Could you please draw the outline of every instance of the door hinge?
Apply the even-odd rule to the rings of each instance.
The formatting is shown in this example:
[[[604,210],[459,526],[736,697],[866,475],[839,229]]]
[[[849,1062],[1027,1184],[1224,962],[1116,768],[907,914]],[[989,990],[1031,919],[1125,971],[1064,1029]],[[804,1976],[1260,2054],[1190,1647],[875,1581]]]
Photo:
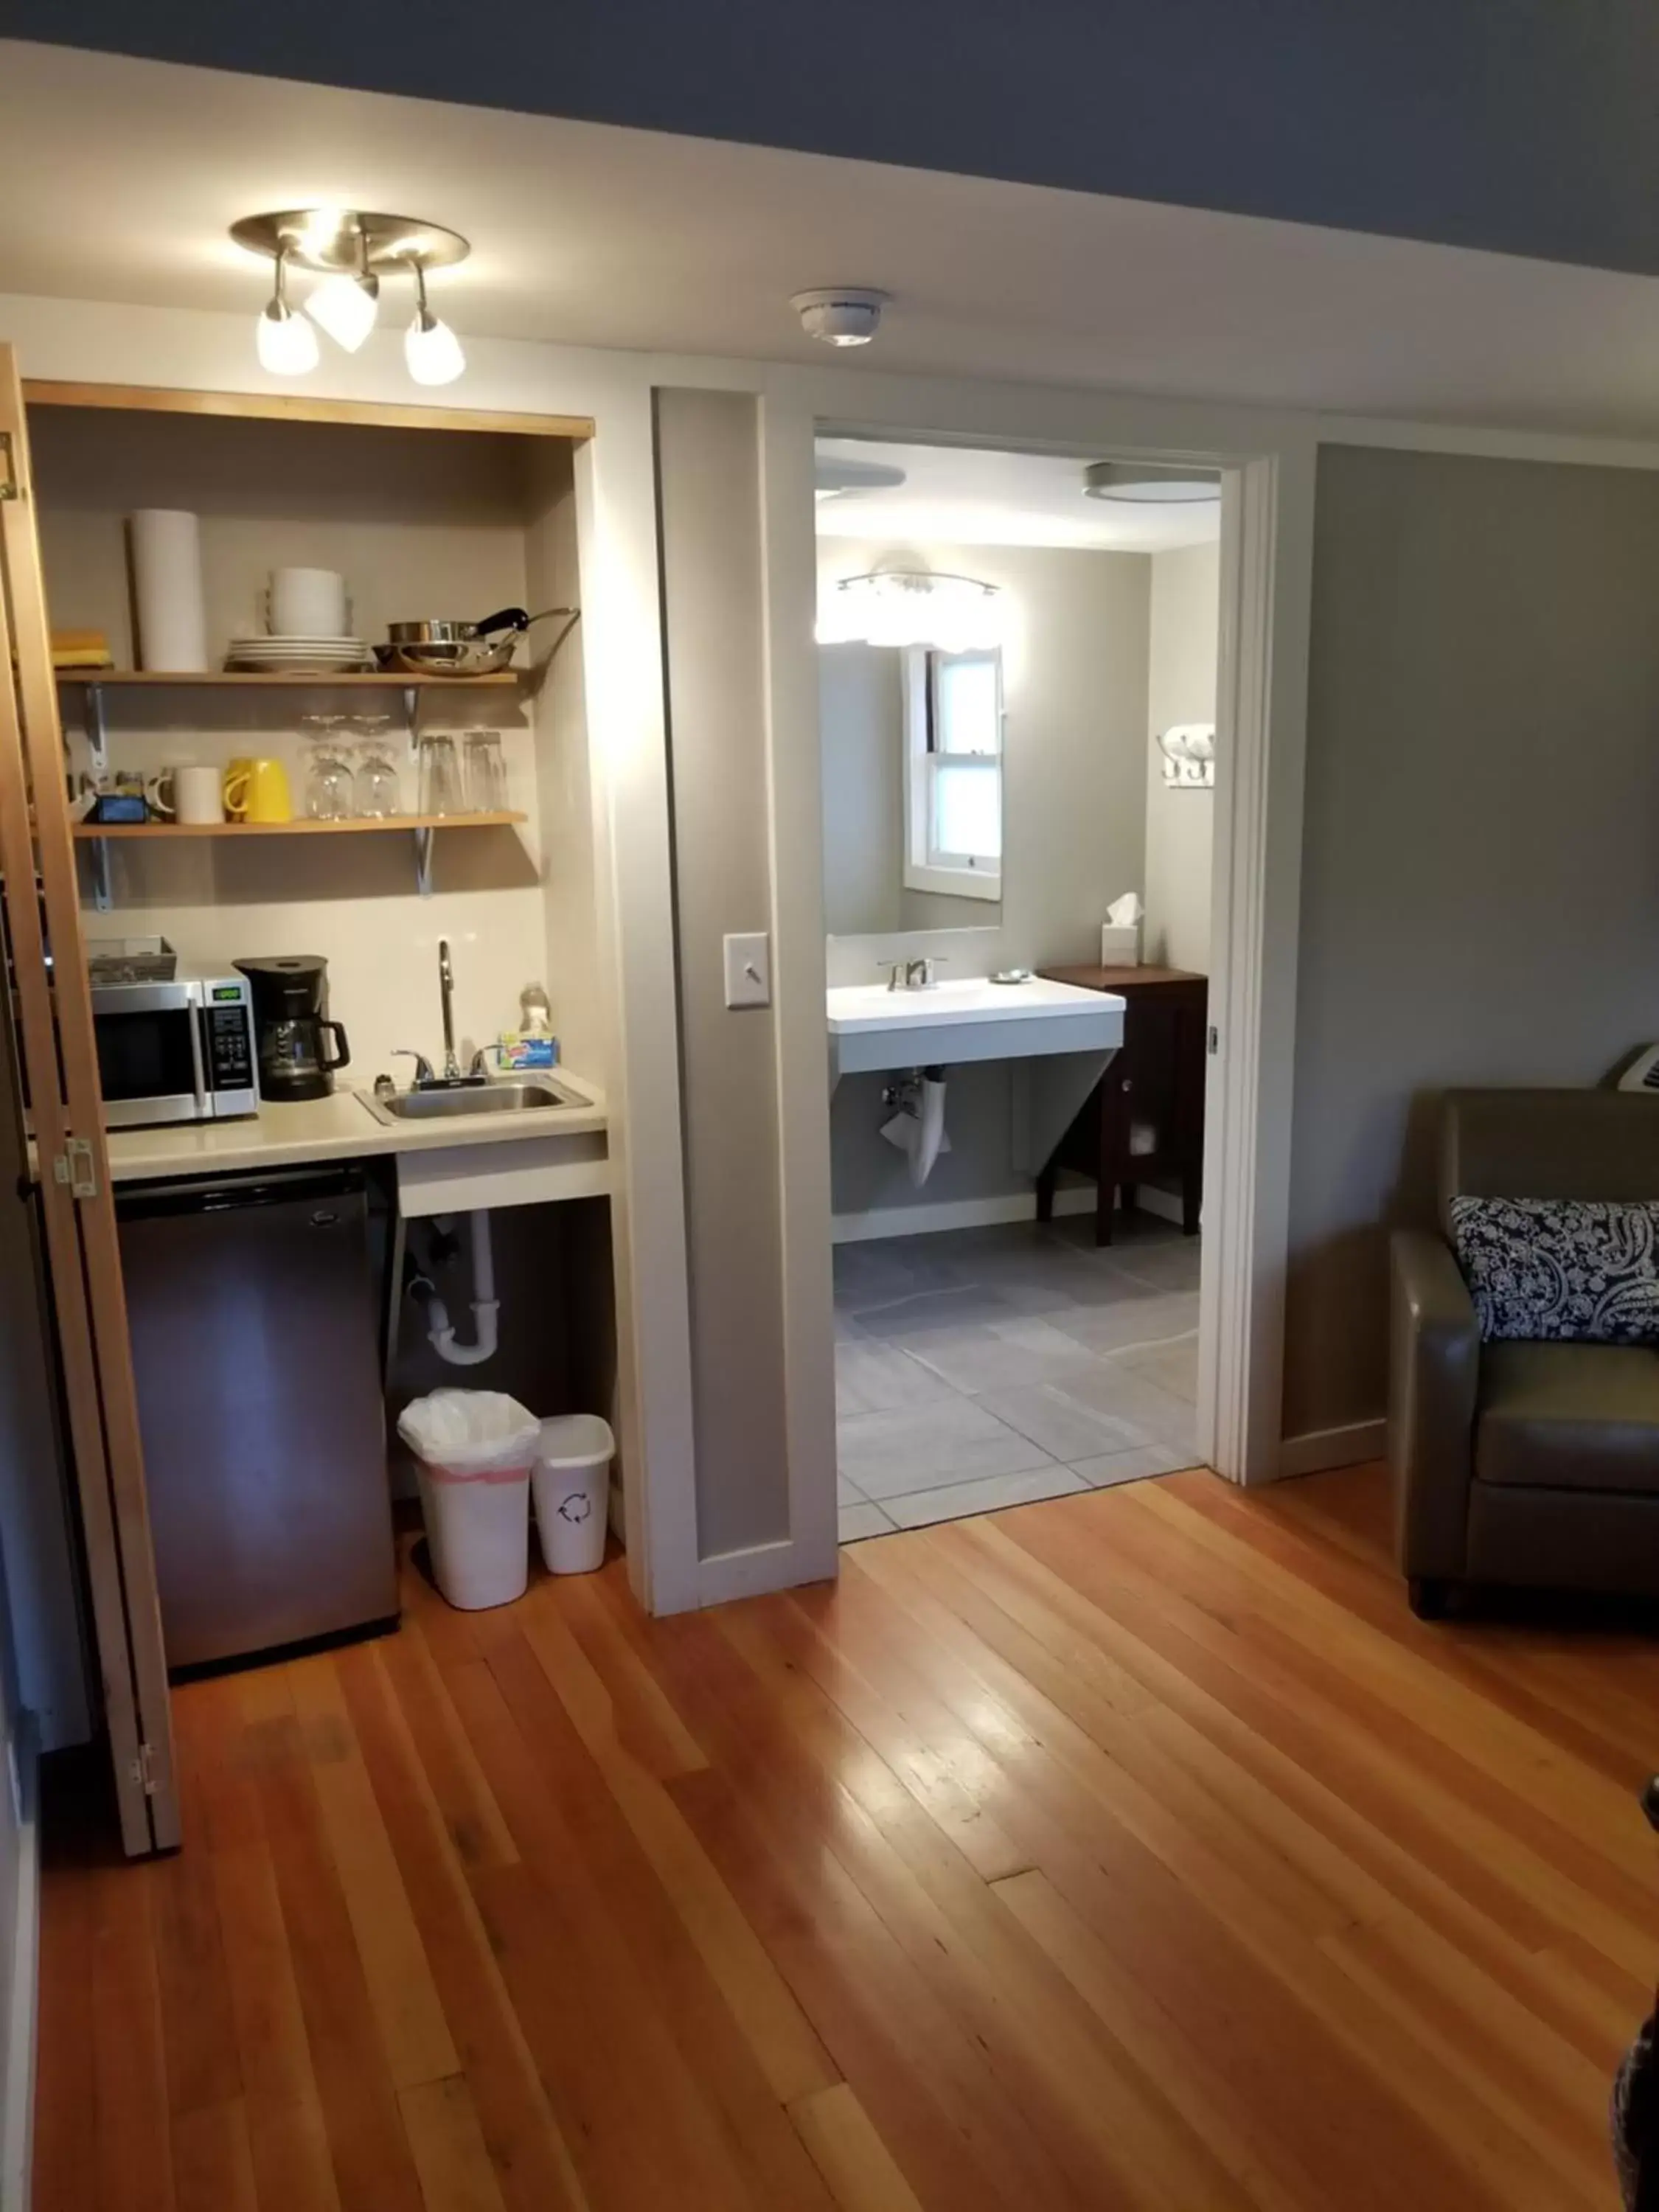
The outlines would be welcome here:
[[[131,1780],[148,1796],[155,1796],[159,1787],[155,1771],[154,1748],[146,1741],[139,1745],[137,1756],[130,1764]]]
[[[1206,1048],[1207,1054],[1212,1056],[1218,1055],[1220,1041],[1218,1027],[1212,1024],[1207,1029]]]
[[[55,1157],[53,1163],[54,1179],[59,1183],[67,1186],[74,1198],[82,1200],[97,1198],[99,1187],[90,1140],[83,1138],[72,1138],[66,1140],[65,1151]]]
[[[20,494],[15,469],[12,436],[9,432],[0,431],[0,500],[15,500]]]

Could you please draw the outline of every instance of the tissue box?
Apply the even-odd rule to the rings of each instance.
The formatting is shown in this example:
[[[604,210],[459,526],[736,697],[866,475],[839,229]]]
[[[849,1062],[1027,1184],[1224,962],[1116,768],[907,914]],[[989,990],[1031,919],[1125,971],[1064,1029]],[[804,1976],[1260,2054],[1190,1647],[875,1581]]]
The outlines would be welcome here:
[[[1101,935],[1101,965],[1104,967],[1133,967],[1140,964],[1141,924],[1124,925],[1103,925]]]

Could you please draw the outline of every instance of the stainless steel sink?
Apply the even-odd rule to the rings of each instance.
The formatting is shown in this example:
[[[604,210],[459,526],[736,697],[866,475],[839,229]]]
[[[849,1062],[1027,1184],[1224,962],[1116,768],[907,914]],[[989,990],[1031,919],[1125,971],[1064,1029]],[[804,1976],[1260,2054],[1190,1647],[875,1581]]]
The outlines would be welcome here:
[[[539,1075],[522,1079],[492,1080],[481,1085],[397,1092],[383,1097],[363,1092],[359,1094],[374,1116],[388,1126],[398,1121],[429,1121],[580,1107],[586,1102],[550,1075]]]

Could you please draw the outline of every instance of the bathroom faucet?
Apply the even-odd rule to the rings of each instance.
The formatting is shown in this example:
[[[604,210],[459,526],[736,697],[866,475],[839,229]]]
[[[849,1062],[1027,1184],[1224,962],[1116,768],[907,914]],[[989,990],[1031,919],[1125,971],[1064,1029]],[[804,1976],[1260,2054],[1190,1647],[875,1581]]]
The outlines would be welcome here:
[[[443,1062],[443,1078],[446,1082],[460,1082],[462,1073],[455,1048],[453,1005],[453,976],[449,943],[447,939],[441,939],[439,945],[439,967],[444,1046]]]
[[[942,962],[944,956],[927,956],[910,959],[880,961],[877,965],[889,970],[888,990],[891,992],[920,990],[931,988],[934,982],[933,968]]]

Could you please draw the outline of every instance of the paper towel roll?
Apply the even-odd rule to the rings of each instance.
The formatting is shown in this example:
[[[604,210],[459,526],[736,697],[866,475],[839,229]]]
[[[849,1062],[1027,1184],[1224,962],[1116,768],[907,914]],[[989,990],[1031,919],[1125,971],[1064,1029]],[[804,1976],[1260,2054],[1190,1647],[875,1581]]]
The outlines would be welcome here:
[[[149,672],[207,672],[209,665],[198,520],[191,512],[153,509],[136,511],[129,520],[141,668]]]

